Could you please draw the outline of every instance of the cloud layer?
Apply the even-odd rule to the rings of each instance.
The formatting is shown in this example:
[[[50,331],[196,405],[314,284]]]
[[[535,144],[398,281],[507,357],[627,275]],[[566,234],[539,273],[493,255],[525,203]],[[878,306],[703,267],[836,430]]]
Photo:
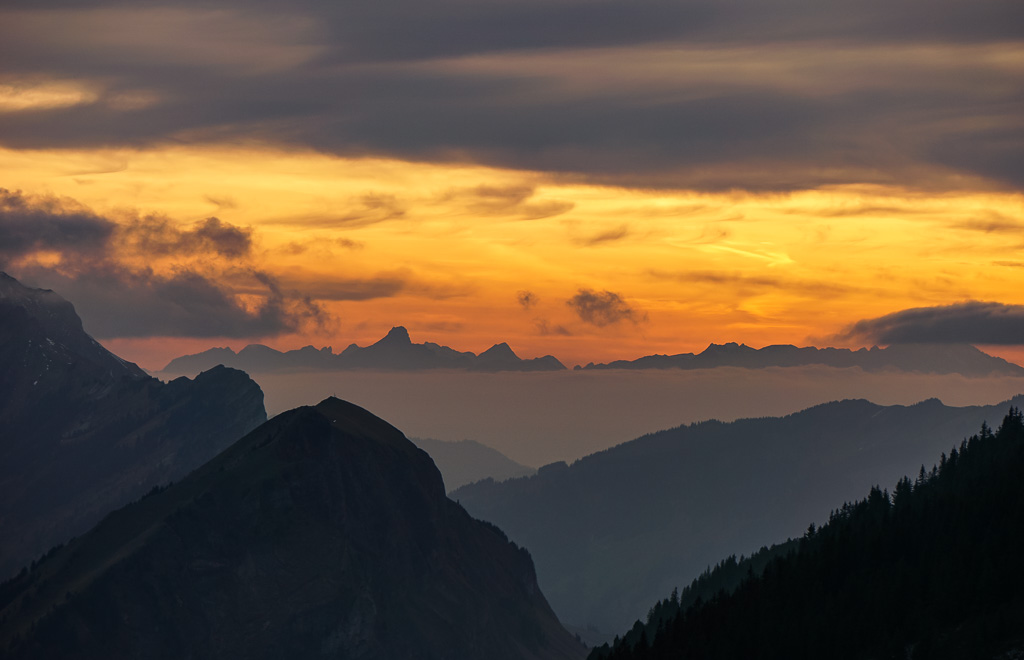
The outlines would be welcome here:
[[[1003,0],[909,0],[897,6],[872,0],[851,6],[790,0],[668,3],[492,2],[441,1],[425,7],[408,0],[377,4],[224,0],[127,7],[90,1],[42,11],[26,1],[9,2],[0,14],[0,55],[20,105],[0,105],[0,134],[8,147],[143,145],[172,139],[184,141],[255,139],[347,155],[385,155],[418,160],[463,161],[566,173],[593,181],[686,188],[789,189],[835,183],[866,182],[928,187],[971,185],[1024,186],[1018,148],[1024,138],[1024,72],[1022,68],[1024,5]],[[349,222],[375,221],[395,209],[378,208]],[[543,216],[564,211],[564,206],[526,210]],[[483,195],[482,205],[510,201]]]
[[[908,309],[876,318],[857,321],[837,337],[842,340],[863,340],[883,344],[906,343],[957,343],[1003,345],[1024,345],[1024,305],[1010,305],[994,302],[969,301],[950,305]]]

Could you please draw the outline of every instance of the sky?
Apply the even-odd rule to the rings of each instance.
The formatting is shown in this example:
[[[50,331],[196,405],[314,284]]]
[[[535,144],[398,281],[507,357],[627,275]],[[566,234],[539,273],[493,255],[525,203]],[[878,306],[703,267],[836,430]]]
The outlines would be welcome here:
[[[118,354],[155,370],[180,353],[259,342],[283,349],[372,343],[395,325],[406,325],[413,338],[478,352],[505,340],[524,358],[553,354],[568,365],[701,350],[709,343],[869,346],[902,341],[968,342],[1010,359],[1024,359],[1024,6],[1007,0],[907,0],[902,2],[517,0],[336,2],[237,1],[121,3],[7,0],[0,11],[0,268],[30,285],[53,288],[76,305],[87,330]]]

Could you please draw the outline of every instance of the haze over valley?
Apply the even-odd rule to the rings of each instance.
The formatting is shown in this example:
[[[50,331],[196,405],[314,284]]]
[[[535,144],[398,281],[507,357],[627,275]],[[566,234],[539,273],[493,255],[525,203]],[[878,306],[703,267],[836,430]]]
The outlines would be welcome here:
[[[381,413],[412,436],[452,440],[470,439],[492,447],[518,462],[535,467],[559,460],[569,461],[650,432],[707,419],[729,421],[744,417],[784,415],[827,401],[862,398],[881,404],[910,404],[933,397],[953,406],[992,404],[1024,391],[1024,378],[1006,376],[977,378],[897,373],[864,373],[860,370],[819,367],[752,370],[731,368],[691,371],[609,371],[514,374],[397,373],[393,372],[254,374],[264,391],[268,411],[271,415],[319,397],[335,395]]]

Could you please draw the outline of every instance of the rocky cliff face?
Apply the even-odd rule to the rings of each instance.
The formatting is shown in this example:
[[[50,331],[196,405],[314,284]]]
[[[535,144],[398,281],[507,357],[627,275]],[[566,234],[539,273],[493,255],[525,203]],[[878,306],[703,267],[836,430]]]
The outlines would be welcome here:
[[[316,406],[297,409],[275,417],[182,481],[112,515],[91,531],[0,590],[0,648],[8,648],[9,657],[144,657],[442,659],[580,658],[586,651],[560,625],[537,587],[531,559],[493,526],[475,520],[445,496],[441,477],[428,456],[390,425],[358,407],[332,398]]]
[[[84,331],[72,305],[53,292],[28,288],[0,273],[0,539],[0,576],[7,577],[55,544],[87,530],[104,515],[160,485],[182,477],[267,419],[261,390],[245,373],[221,367],[202,373],[193,380],[183,378],[165,384],[104,349]]]

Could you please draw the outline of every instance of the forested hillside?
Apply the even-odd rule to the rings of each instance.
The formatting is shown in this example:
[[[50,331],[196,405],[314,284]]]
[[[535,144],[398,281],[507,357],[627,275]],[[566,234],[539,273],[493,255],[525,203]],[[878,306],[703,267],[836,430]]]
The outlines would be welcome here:
[[[1024,648],[1024,576],[1018,564],[1024,548],[1024,419],[1019,408],[1012,408],[995,434],[985,425],[979,433],[941,456],[936,466],[900,480],[892,493],[875,486],[864,500],[841,506],[820,529],[811,525],[799,543],[767,562],[762,573],[750,569],[738,588],[690,603],[676,594],[651,609],[647,626],[638,625],[621,639],[591,652],[592,660],[684,658],[909,658],[917,659],[989,658]],[[708,577],[736,569],[728,562]]]

